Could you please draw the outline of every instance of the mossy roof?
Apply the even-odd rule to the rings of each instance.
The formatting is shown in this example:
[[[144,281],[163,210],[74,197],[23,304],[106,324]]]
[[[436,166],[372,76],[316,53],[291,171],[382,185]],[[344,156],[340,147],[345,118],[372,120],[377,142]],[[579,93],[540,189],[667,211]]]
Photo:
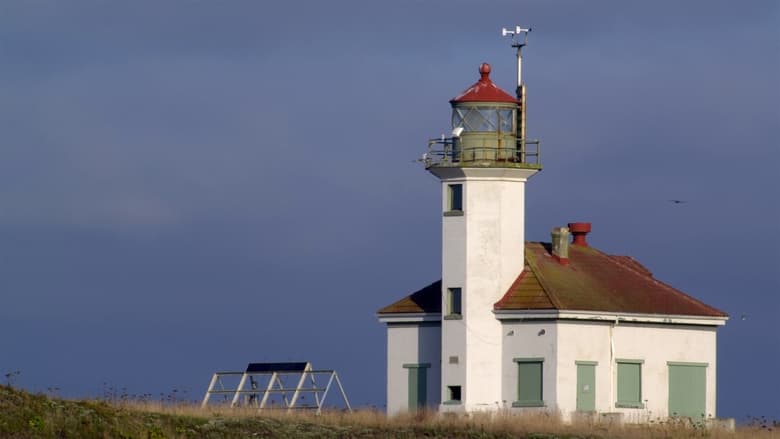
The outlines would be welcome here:
[[[552,257],[549,243],[528,242],[525,249],[526,267],[504,296],[495,305],[496,310],[549,309],[675,315],[685,315],[715,317],[726,317],[725,313],[698,300],[669,285],[654,278],[651,272],[636,260],[628,256],[608,255],[592,247],[569,245],[569,263],[565,265]]]
[[[549,243],[530,242],[525,245],[525,268],[505,294],[493,307],[497,310],[544,310],[614,312],[648,314],[681,315],[712,317],[727,317],[726,313],[708,305],[654,278],[651,272],[636,260],[628,256],[608,255],[592,247],[569,246],[569,263],[565,266],[552,257]],[[441,281],[437,281],[378,311],[379,314],[416,313],[441,313]]]
[[[379,310],[379,314],[419,313],[440,313],[442,304],[441,295],[441,279]]]

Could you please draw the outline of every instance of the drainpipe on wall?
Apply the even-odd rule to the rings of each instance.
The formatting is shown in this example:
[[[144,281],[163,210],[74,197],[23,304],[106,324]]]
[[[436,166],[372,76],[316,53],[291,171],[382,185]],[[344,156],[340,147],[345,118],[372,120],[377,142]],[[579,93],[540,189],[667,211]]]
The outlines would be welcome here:
[[[610,354],[610,361],[609,365],[610,377],[609,409],[609,410],[613,411],[615,404],[614,398],[615,396],[614,387],[616,378],[614,369],[615,363],[615,353],[614,336],[613,329],[617,326],[619,322],[618,317],[615,317],[614,322],[610,325],[609,330]]]

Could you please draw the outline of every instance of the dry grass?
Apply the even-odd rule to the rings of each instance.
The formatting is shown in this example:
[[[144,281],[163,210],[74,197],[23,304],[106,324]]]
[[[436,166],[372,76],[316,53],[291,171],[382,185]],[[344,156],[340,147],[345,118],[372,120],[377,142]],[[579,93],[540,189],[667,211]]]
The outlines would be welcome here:
[[[117,400],[67,400],[30,393],[0,385],[0,438],[61,438],[182,439],[186,438],[223,439],[254,437],[273,438],[391,438],[477,438],[488,439],[511,438],[545,439],[602,438],[674,439],[679,438],[755,438],[759,439],[780,438],[776,429],[780,426],[776,421],[757,420],[751,426],[741,427],[735,432],[698,427],[676,422],[666,422],[625,426],[586,422],[568,424],[560,422],[557,416],[540,412],[518,415],[505,412],[464,416],[449,416],[432,413],[407,414],[388,418],[381,411],[359,410],[353,413],[331,411],[318,415],[312,412],[259,411],[249,408],[231,408],[224,406],[210,406],[202,409],[198,405],[169,400],[154,401],[124,397]]]
[[[465,416],[443,415],[432,412],[425,412],[388,417],[382,412],[364,409],[352,412],[338,411],[325,411],[319,415],[311,411],[258,410],[254,408],[241,407],[233,408],[223,405],[217,405],[204,408],[194,404],[167,404],[151,402],[136,402],[128,401],[120,404],[126,409],[142,412],[152,412],[178,416],[233,419],[253,419],[260,418],[309,423],[354,431],[397,432],[400,437],[517,437],[554,438],[560,437],[593,438],[605,438],[667,439],[678,438],[744,439],[780,439],[780,425],[776,422],[754,422],[750,425],[737,427],[736,431],[693,425],[689,422],[670,420],[640,424],[610,425],[605,423],[584,421],[568,423],[561,422],[557,416],[542,412],[519,414],[504,412],[490,414],[478,413]]]

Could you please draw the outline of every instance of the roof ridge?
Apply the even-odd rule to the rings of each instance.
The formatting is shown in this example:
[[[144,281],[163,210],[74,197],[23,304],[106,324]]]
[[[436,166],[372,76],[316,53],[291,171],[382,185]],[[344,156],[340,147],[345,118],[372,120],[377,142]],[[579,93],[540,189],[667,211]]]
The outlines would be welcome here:
[[[605,255],[614,262],[618,263],[620,265],[629,269],[637,272],[647,277],[653,278],[653,273],[646,267],[636,259],[629,255],[608,254],[596,249],[595,250]],[[626,258],[631,260],[634,265],[623,262],[622,258]]]
[[[632,256],[628,255],[614,255],[606,254],[611,258],[626,267],[632,268],[651,277],[653,276],[653,272]]]
[[[598,249],[593,247],[589,247],[597,253],[602,258],[609,261],[611,263],[627,269],[636,274],[649,279],[654,283],[667,290],[679,295],[690,302],[703,306],[711,310],[724,316],[728,316],[728,314],[701,301],[666,283],[654,277],[652,273],[648,270],[648,274],[644,274],[628,264],[623,263]]]
[[[536,277],[543,290],[554,307],[559,310],[562,310],[563,308],[559,299],[552,291],[552,289],[548,285],[546,281],[541,274],[541,270],[535,267],[535,259],[533,265],[528,261],[532,258],[527,257],[531,252],[525,252],[525,261],[531,269]],[[537,245],[543,245],[540,241]]]

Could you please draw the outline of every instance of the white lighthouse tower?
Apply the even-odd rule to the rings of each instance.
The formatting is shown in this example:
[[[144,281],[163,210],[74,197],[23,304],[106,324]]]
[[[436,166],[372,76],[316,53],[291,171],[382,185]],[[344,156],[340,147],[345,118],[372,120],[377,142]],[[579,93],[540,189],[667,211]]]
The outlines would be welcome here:
[[[502,399],[502,367],[501,324],[493,312],[494,304],[505,294],[524,268],[525,187],[527,180],[542,169],[538,161],[538,142],[525,139],[525,87],[520,76],[522,43],[513,45],[518,49],[518,73],[517,96],[512,96],[499,88],[490,79],[491,65],[484,63],[479,66],[479,80],[450,102],[452,107],[452,138],[432,140],[425,158],[426,169],[441,180],[442,200],[442,232],[441,411],[468,411],[491,410],[500,406]],[[504,34],[527,34],[527,30],[519,28]]]

